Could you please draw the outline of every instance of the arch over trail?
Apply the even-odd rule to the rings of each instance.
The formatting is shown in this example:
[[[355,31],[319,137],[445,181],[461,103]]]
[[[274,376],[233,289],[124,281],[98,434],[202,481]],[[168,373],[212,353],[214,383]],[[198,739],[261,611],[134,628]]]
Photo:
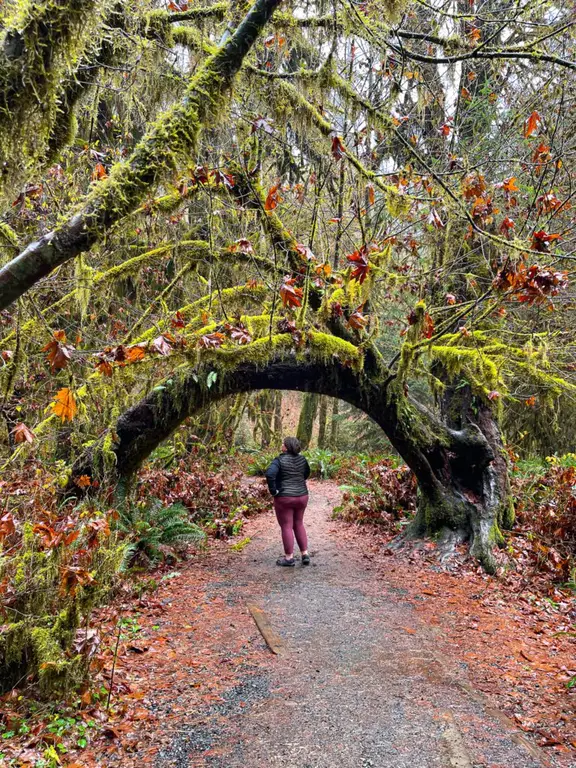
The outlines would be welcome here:
[[[220,350],[206,351],[197,365],[181,369],[129,409],[119,419],[114,430],[117,437],[114,449],[117,475],[122,478],[133,474],[150,453],[178,427],[185,418],[230,395],[266,389],[307,391],[337,397],[350,403],[370,416],[384,431],[392,444],[416,475],[419,489],[418,512],[406,535],[413,538],[425,535],[439,536],[447,546],[470,540],[472,553],[491,571],[494,566],[492,549],[501,537],[499,527],[509,521],[506,466],[498,453],[499,434],[494,434],[493,419],[484,431],[475,423],[463,429],[451,429],[424,405],[398,391],[394,377],[379,378],[345,355],[351,344],[337,339],[341,349],[323,350],[324,335],[310,332],[305,351],[297,351],[289,333],[261,340],[263,357],[243,360],[241,348],[232,359]],[[94,474],[100,462],[97,449],[92,449],[77,460],[73,474]]]

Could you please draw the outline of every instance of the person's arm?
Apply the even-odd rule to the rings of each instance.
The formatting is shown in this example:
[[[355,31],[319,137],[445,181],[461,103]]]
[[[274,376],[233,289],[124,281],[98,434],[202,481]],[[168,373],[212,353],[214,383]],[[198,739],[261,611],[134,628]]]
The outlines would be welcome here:
[[[281,468],[278,458],[275,458],[270,465],[266,471],[265,475],[270,493],[274,496],[278,495],[278,491],[276,482]]]
[[[311,471],[308,461],[305,458],[306,466],[305,464],[304,475],[304,479],[306,480],[310,477]]]

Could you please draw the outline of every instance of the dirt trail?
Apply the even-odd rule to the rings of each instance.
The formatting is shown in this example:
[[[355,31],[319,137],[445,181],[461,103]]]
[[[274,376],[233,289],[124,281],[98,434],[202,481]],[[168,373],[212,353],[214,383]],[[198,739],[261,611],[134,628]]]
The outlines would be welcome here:
[[[410,603],[403,599],[403,590],[377,574],[359,546],[337,547],[342,526],[328,519],[338,493],[334,485],[311,483],[311,500],[306,518],[313,555],[312,566],[284,570],[273,565],[280,551],[278,530],[271,514],[250,521],[246,533],[252,540],[240,553],[223,544],[201,565],[191,565],[161,591],[160,608],[145,619],[151,649],[136,655],[130,665],[130,685],[137,690],[139,677],[155,690],[138,703],[141,710],[124,741],[133,744],[131,757],[113,747],[104,764],[225,768],[270,768],[295,765],[308,768],[535,768],[550,764],[515,741],[522,738],[486,712],[484,704],[464,689],[466,671],[457,659],[440,655],[440,629],[423,623]],[[246,607],[251,602],[261,607],[284,642],[284,653],[275,657],[268,651]]]

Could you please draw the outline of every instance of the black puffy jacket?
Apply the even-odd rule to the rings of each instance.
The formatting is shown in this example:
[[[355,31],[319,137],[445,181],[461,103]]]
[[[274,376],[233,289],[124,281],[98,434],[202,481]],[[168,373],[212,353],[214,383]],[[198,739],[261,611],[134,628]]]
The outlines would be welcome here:
[[[265,474],[270,492],[273,496],[290,496],[288,497],[308,495],[308,491],[305,480],[310,476],[310,467],[305,457],[299,454],[282,453],[272,461]]]

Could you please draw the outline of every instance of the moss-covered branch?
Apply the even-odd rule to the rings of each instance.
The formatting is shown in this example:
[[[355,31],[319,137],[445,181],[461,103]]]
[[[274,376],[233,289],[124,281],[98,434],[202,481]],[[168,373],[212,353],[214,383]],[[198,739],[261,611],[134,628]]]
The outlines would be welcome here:
[[[257,0],[231,37],[213,56],[208,59],[189,83],[184,99],[161,116],[138,144],[130,158],[114,167],[108,178],[96,184],[83,205],[70,219],[28,247],[0,271],[0,309],[4,309],[55,268],[89,249],[113,225],[135,209],[164,176],[186,162],[197,145],[200,131],[203,125],[213,122],[224,106],[224,97],[250,48],[281,0]]]
[[[56,145],[62,142],[62,135],[58,139],[54,132],[63,133],[56,127],[61,115],[62,85],[75,70],[79,61],[86,51],[94,47],[94,41],[101,37],[101,24],[103,16],[111,9],[111,0],[42,0],[38,2],[23,0],[8,20],[0,38],[0,162],[3,169],[2,184],[18,175],[30,164],[45,154],[51,138]]]

